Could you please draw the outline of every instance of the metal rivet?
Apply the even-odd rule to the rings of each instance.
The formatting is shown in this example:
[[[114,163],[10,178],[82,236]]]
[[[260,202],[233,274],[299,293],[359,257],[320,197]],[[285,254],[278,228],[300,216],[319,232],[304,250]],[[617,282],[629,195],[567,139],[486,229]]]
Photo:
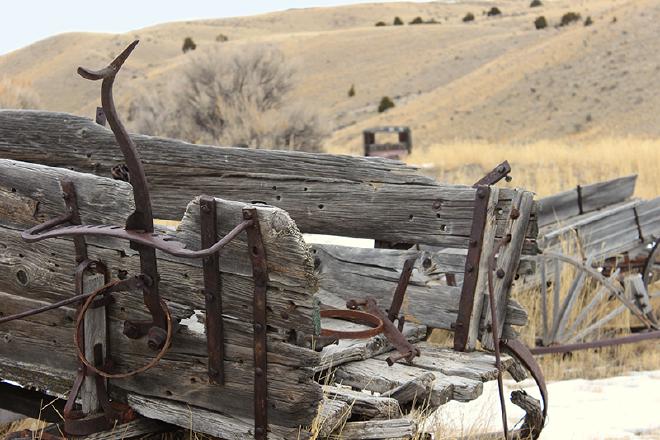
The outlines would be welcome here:
[[[442,205],[443,204],[439,201],[434,201],[432,206],[433,206],[434,209],[440,209]]]
[[[476,247],[478,245],[478,241],[476,240],[470,240],[470,243],[469,243],[471,247]]]
[[[263,327],[260,323],[255,323],[254,325],[254,329],[257,333],[258,332],[262,331]]]
[[[255,370],[255,374],[258,376],[262,376],[263,374],[263,370],[261,368],[257,367]]]
[[[505,271],[501,268],[499,269],[498,269],[496,273],[498,278],[504,278],[505,274]]]
[[[202,204],[204,205],[201,205],[201,208],[202,212],[207,213],[211,212],[210,211],[210,207],[206,204]]]
[[[471,273],[472,272],[474,271],[474,266],[472,264],[468,264],[466,268],[467,272]]]

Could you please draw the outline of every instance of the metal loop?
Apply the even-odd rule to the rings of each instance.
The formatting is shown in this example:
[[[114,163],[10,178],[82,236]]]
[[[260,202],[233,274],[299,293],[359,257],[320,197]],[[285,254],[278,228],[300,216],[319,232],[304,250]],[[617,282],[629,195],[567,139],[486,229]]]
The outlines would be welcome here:
[[[85,366],[89,370],[100,376],[110,379],[121,379],[130,377],[148,370],[155,366],[164,356],[168,351],[172,341],[173,333],[173,327],[171,314],[164,300],[160,297],[160,304],[165,316],[167,325],[167,336],[162,348],[156,356],[146,365],[135,370],[124,373],[109,373],[101,370],[91,364],[84,355],[79,334],[86,313],[97,296],[105,292],[120,281],[114,281],[101,287],[91,294],[81,308],[76,321],[76,325],[74,333],[74,344],[77,355],[79,359]]]
[[[322,318],[332,318],[345,320],[361,324],[373,326],[371,329],[358,331],[345,331],[325,329],[321,329],[320,335],[326,337],[331,337],[339,339],[366,339],[377,335],[383,332],[384,322],[377,316],[366,312],[355,310],[331,309],[319,311]]]

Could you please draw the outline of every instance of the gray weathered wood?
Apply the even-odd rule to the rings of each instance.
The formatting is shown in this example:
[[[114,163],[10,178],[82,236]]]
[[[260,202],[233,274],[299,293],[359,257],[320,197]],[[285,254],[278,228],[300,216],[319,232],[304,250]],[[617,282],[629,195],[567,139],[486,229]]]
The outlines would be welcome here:
[[[390,305],[405,259],[419,254],[414,268],[401,311],[408,321],[416,322],[432,327],[450,330],[456,319],[461,287],[442,285],[438,282],[441,275],[442,259],[438,254],[421,251],[405,251],[386,249],[359,249],[341,246],[323,245],[314,245],[314,253],[318,267],[321,290],[341,299],[332,306],[343,307],[346,300],[371,296],[377,299],[382,308],[386,308]],[[508,302],[506,320],[509,325],[525,325],[527,316],[516,303]],[[423,266],[430,260],[430,265]],[[320,297],[326,297],[324,292]]]
[[[85,356],[89,361],[94,362],[94,348],[96,344],[102,345],[102,363],[106,356],[107,352],[106,311],[105,307],[89,309],[84,318],[84,350]],[[86,377],[83,383],[81,392],[82,404],[82,409],[85,414],[93,414],[101,410],[96,387],[96,380],[92,377]],[[104,285],[104,275],[100,274],[95,274],[89,275],[87,274],[83,276],[83,289],[82,293],[91,293]]]
[[[495,250],[495,224],[496,208],[499,197],[499,189],[491,186],[485,216],[485,220],[478,267],[473,268],[477,271],[474,292],[464,292],[474,296],[471,310],[467,317],[469,322],[461,324],[467,325],[467,338],[463,347],[467,351],[475,350],[480,333],[480,327],[482,323],[482,315],[485,308],[484,301],[488,294],[488,274],[490,271],[490,259]],[[458,324],[458,320],[454,322]]]
[[[234,416],[209,411],[188,405],[167,400],[133,394],[129,394],[127,400],[132,408],[145,417],[154,418],[188,429],[193,432],[203,433],[229,440],[254,440],[254,425],[252,420],[245,416]],[[268,438],[275,440],[307,439],[310,434],[295,428],[287,428],[270,424]]]
[[[395,242],[420,243],[465,247],[469,233],[475,189],[467,186],[439,184],[401,163],[384,159],[235,148],[225,148],[190,144],[180,141],[136,135],[134,139],[144,163],[153,200],[154,212],[159,218],[179,220],[187,202],[202,193],[245,202],[260,201],[286,209],[303,232],[371,238]],[[30,112],[3,110],[0,114],[0,155],[6,158],[69,168],[110,177],[110,167],[124,162],[111,131],[87,119],[62,113]],[[502,190],[499,217],[506,219],[512,194],[510,190]],[[536,238],[535,220],[528,234],[530,239]]]
[[[399,402],[394,398],[375,395],[367,392],[357,391],[338,386],[324,385],[323,389],[324,393],[329,399],[340,400],[349,404],[353,415],[359,416],[369,420],[390,419],[401,417],[402,414]]]
[[[376,392],[383,393],[407,383],[429,373],[425,368],[397,363],[390,367],[384,360],[372,359],[345,364],[337,368],[335,375],[338,382],[347,385]],[[429,399],[430,406],[438,406],[451,399],[461,401],[474,400],[482,393],[482,382],[458,376],[449,376],[437,371],[432,373],[435,377]]]
[[[600,209],[610,205],[622,202],[630,198],[634,192],[637,175],[631,175],[623,177],[588,185],[581,186],[582,206],[582,213],[586,213]],[[563,221],[580,214],[577,188],[543,198],[538,201],[538,224],[542,226]]]
[[[64,213],[58,180],[65,178],[72,180],[81,196],[79,205],[83,222],[122,224],[132,210],[130,186],[125,183],[66,170],[0,160],[2,196],[0,200],[0,251],[0,289],[3,293],[2,313],[10,313],[71,296],[73,289],[74,247],[69,239],[54,239],[32,244],[23,243],[19,230]],[[320,357],[314,351],[288,343],[297,332],[314,333],[314,299],[317,283],[311,254],[298,229],[287,214],[277,208],[257,206],[271,278],[268,288],[269,360],[269,398],[271,423],[292,426],[309,424],[315,415],[322,393],[320,385],[313,381],[313,369]],[[223,251],[221,273],[225,308],[226,382],[221,393],[208,383],[206,372],[206,342],[204,336],[183,329],[176,334],[172,348],[158,366],[134,378],[112,384],[118,398],[127,391],[184,402],[227,414],[244,414],[252,409],[252,297],[253,285],[246,241],[243,234]],[[3,325],[0,352],[2,376],[23,383],[32,381],[41,388],[66,392],[77,368],[72,345],[73,310],[65,308]],[[193,312],[204,308],[200,263],[182,260],[159,253],[160,286],[176,320],[190,316]],[[139,293],[120,293],[108,314],[113,358],[119,370],[124,371],[144,365],[150,355],[144,340],[130,341],[120,333],[123,319],[143,319],[148,317]],[[114,278],[139,273],[139,257],[126,243],[106,238],[88,238],[89,257],[105,262]],[[198,250],[199,225],[197,201],[193,201],[178,231],[171,235]],[[248,205],[218,200],[218,231],[223,235],[242,219],[241,210]],[[54,328],[45,322],[55,319]]]
[[[123,440],[138,437],[142,437],[146,435],[152,435],[173,430],[173,426],[157,420],[139,417],[138,419],[119,425],[110,430],[92,434],[85,437],[86,440]]]
[[[405,418],[398,419],[360,422],[347,422],[341,434],[341,438],[345,440],[367,440],[390,439],[412,439],[417,433],[417,423],[413,420]]]
[[[513,208],[517,209],[519,215],[515,218],[510,218],[506,231],[511,236],[511,240],[500,247],[497,259],[496,270],[504,270],[504,277],[493,276],[494,284],[493,288],[496,307],[496,313],[498,325],[498,335],[502,335],[505,324],[506,310],[511,294],[511,289],[524,244],[524,232],[527,228],[530,214],[533,207],[533,193],[517,190],[512,203]],[[482,346],[488,350],[494,350],[493,332],[487,330],[492,327],[492,316],[490,310],[490,304],[487,300],[484,308],[485,324],[482,328],[486,329],[481,338]]]
[[[430,372],[427,372],[395,388],[382,393],[383,396],[395,399],[399,404],[400,406],[404,407],[411,403],[414,406],[424,402],[427,397],[431,393],[432,385],[436,378],[434,374]]]
[[[313,434],[317,434],[321,438],[326,438],[334,432],[340,432],[352,413],[352,406],[348,403],[342,400],[325,398],[320,405],[318,414],[315,420],[311,430]]]

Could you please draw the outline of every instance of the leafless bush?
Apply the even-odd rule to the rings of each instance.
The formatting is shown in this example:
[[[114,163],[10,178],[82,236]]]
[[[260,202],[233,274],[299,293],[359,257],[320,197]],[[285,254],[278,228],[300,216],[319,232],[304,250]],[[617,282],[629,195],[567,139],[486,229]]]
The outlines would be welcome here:
[[[320,151],[320,144],[326,133],[317,114],[309,109],[303,110],[299,103],[292,103],[289,96],[292,89],[294,72],[280,51],[267,46],[253,46],[237,50],[215,47],[191,57],[188,63],[164,92],[159,91],[140,97],[132,103],[129,115],[133,129],[142,133],[178,138],[197,143],[241,145],[253,148],[272,148],[311,151]]]
[[[40,101],[38,95],[28,86],[6,78],[0,78],[0,109],[35,109],[40,107]]]

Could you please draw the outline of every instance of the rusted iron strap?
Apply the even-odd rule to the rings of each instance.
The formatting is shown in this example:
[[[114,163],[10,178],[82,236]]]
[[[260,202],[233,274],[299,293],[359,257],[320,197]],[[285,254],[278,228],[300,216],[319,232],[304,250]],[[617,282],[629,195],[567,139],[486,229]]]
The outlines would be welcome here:
[[[69,305],[79,303],[88,299],[90,296],[95,295],[96,291],[91,293],[77,295],[67,299],[38,308],[0,318],[0,324],[32,316]],[[111,293],[128,290],[132,290],[140,288],[144,281],[141,275],[125,280],[116,281],[103,287],[104,291],[97,294],[109,295]],[[93,303],[91,307],[95,306]]]
[[[520,361],[530,373],[538,386],[543,402],[543,426],[547,418],[548,404],[548,393],[544,376],[541,368],[529,348],[517,339],[501,339],[500,344],[508,353]]]
[[[393,297],[392,302],[388,311],[388,318],[392,323],[399,318],[399,314],[410,278],[413,270],[414,264],[417,258],[413,257],[406,260],[395,291]]]
[[[473,211],[471,232],[469,240],[469,246],[466,259],[464,279],[460,298],[454,337],[454,350],[459,351],[465,351],[467,345],[470,325],[470,317],[472,313],[477,285],[479,268],[483,244],[484,232],[486,224],[488,204],[491,190],[489,186],[479,186],[476,191],[475,202]]]
[[[408,341],[399,329],[389,319],[386,313],[380,309],[374,297],[368,297],[363,300],[350,300],[346,302],[349,309],[354,309],[360,306],[364,307],[367,312],[381,319],[383,323],[383,333],[387,339],[397,351],[399,353],[390,356],[386,359],[387,363],[391,366],[399,360],[405,359],[407,362],[411,363],[415,357],[420,356],[420,350]]]
[[[488,272],[487,274],[489,303],[491,315],[491,326],[490,330],[492,334],[496,362],[498,389],[501,410],[503,429],[505,440],[509,440],[509,435],[505,400],[502,374],[500,349],[499,322],[497,314],[497,308],[493,278],[493,273],[496,269],[496,257],[502,247],[510,241],[510,235],[509,240],[503,239],[499,241],[489,258]]]
[[[72,181],[64,180],[59,183],[62,190],[65,204],[71,216],[70,223],[73,225],[80,225],[81,221],[78,207],[76,190]],[[83,236],[73,237],[76,259],[76,263],[80,263],[87,259],[87,250],[85,240]]]
[[[583,203],[582,189],[581,185],[577,185],[576,189],[577,193],[577,200],[579,212],[579,216],[580,215],[584,214]]]
[[[562,345],[556,345],[545,347],[535,347],[530,349],[530,352],[535,355],[549,354],[554,353],[563,353],[588,349],[599,348],[638,342],[654,339],[660,339],[660,330],[640,333],[623,337],[604,339],[596,341]]]
[[[222,312],[221,281],[219,269],[219,254],[215,253],[203,259],[204,292],[206,313],[205,327],[207,340],[208,362],[208,376],[211,384],[224,384],[224,337]],[[217,241],[217,214],[215,197],[201,196],[200,202],[201,244],[202,248],[211,248]]]
[[[637,206],[634,206],[633,209],[634,216],[637,229],[640,242],[643,243],[645,242],[645,239],[641,225],[638,213]]]
[[[118,226],[94,225],[65,226],[43,232],[35,232],[34,228],[22,232],[21,236],[26,242],[31,243],[50,238],[84,236],[84,235],[109,237],[128,240],[141,246],[156,249],[177,257],[194,259],[207,257],[218,252],[245,230],[251,226],[251,221],[243,221],[236,226],[224,237],[209,248],[196,251],[186,249],[184,244],[175,240],[169,235],[157,233],[146,233],[139,231],[126,230]],[[58,218],[59,225],[63,220],[68,222],[68,216]],[[42,231],[47,228],[39,228]]]
[[[494,185],[498,182],[503,179],[510,181],[512,178],[508,175],[511,171],[511,167],[507,160],[505,160],[473,185],[473,187],[483,186]]]
[[[260,228],[256,208],[244,208],[243,213],[244,220],[253,222],[247,230],[248,251],[252,263],[254,286],[253,308],[254,334],[254,402],[255,440],[266,440],[268,429],[267,398],[268,400],[267,381],[267,315],[266,302],[268,278],[267,258]]]

